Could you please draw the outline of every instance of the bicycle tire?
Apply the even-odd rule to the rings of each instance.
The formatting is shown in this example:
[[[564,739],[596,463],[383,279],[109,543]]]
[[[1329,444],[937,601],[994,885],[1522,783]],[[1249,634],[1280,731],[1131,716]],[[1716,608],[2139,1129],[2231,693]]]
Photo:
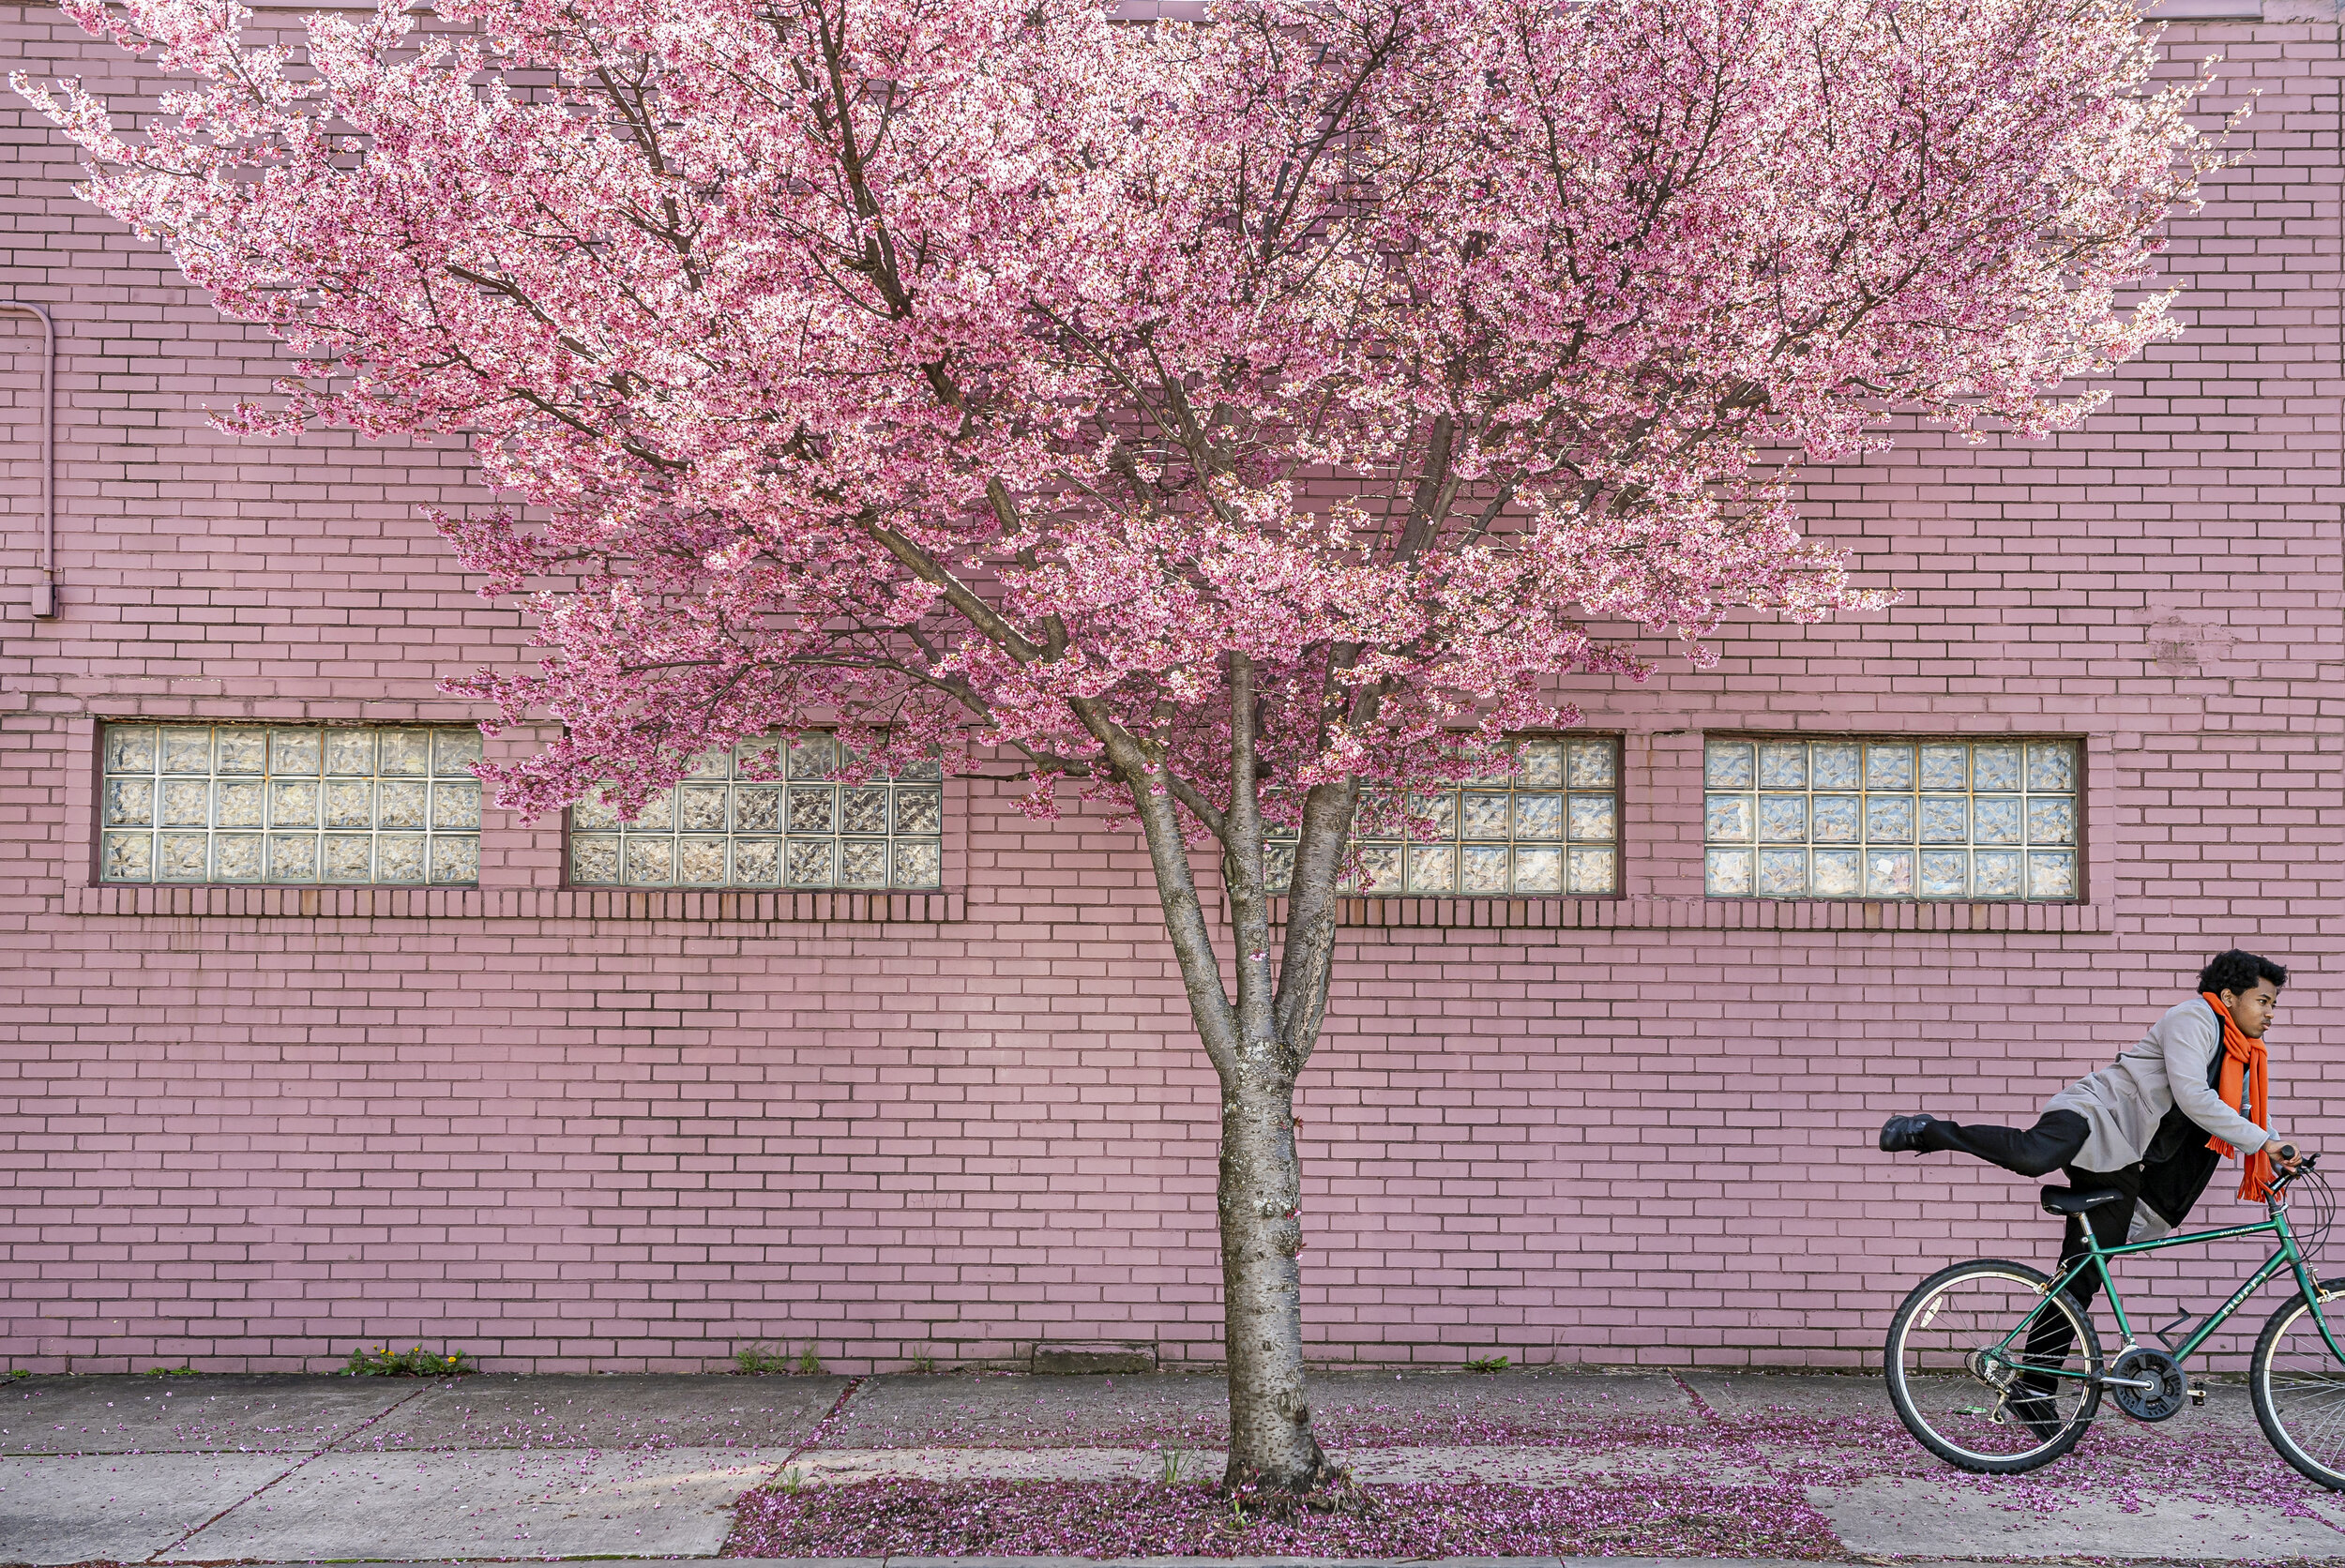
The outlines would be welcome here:
[[[2304,1331],[2313,1337],[2304,1353],[2313,1365],[2304,1374],[2275,1374],[2275,1364],[2281,1356],[2283,1343],[2309,1314],[2310,1304],[2300,1289],[2272,1313],[2259,1337],[2248,1364],[2251,1401],[2260,1426],[2273,1448],[2302,1475],[2331,1490],[2345,1491],[2345,1433],[2330,1433],[2322,1446],[2330,1463],[2315,1455],[2301,1442],[2279,1407],[2285,1402],[2293,1410],[2302,1410],[2309,1398],[2333,1424],[2345,1417],[2345,1365],[2338,1365],[2319,1337],[2317,1324],[2304,1323]],[[2319,1282],[2322,1296],[2345,1289],[2345,1279]],[[2276,1394],[2276,1380],[2299,1387],[2284,1400]],[[2328,1375],[2314,1380],[2309,1373],[2325,1368]],[[2299,1418],[2293,1425],[2307,1428],[2310,1424]]]
[[[2098,1380],[2104,1369],[2102,1353],[2088,1314],[2065,1293],[2050,1297],[2051,1278],[2031,1266],[2001,1259],[1980,1259],[1950,1266],[1928,1277],[1909,1293],[1893,1319],[1884,1346],[1884,1374],[1894,1408],[1910,1433],[1929,1452],[1958,1469],[1983,1474],[2021,1473],[2052,1462],[2073,1448],[2095,1419],[2103,1391]],[[1958,1432],[1940,1429],[1952,1424],[1931,1420],[1907,1357],[1916,1351],[1917,1319],[1924,1330],[1937,1315],[1930,1303],[1946,1304],[1952,1288],[1966,1281],[2002,1282],[2015,1297],[2049,1301],[2075,1331],[2072,1354],[2081,1355],[2092,1380],[2078,1380],[2082,1390],[2074,1411],[2056,1433],[2017,1452],[1994,1453],[1965,1445]],[[1970,1375],[1975,1386],[1997,1394],[1991,1422],[2002,1426],[2008,1393]],[[2031,1423],[2024,1423],[2033,1437],[2042,1437]]]

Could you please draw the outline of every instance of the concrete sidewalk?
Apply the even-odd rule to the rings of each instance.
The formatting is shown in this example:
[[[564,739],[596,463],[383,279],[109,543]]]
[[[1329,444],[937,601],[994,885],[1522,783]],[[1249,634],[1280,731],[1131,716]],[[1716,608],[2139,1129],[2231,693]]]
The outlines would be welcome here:
[[[1212,1376],[1053,1377],[954,1374],[927,1377],[480,1377],[428,1382],[314,1377],[37,1378],[0,1384],[0,1563],[430,1561],[596,1557],[704,1560],[722,1550],[742,1492],[787,1472],[798,1487],[908,1477],[945,1481],[1157,1479],[1218,1475],[1225,1433],[1222,1382]],[[2026,1477],[1979,1478],[1947,1470],[1907,1439],[1873,1377],[1579,1372],[1463,1374],[1333,1373],[1313,1380],[1314,1416],[1325,1444],[1365,1483],[1480,1480],[1542,1488],[1789,1485],[1829,1522],[1849,1558],[2345,1559],[2345,1501],[2297,1478],[2265,1446],[2237,1385],[2215,1384],[2207,1407],[2148,1428],[2107,1410],[2076,1455]]]

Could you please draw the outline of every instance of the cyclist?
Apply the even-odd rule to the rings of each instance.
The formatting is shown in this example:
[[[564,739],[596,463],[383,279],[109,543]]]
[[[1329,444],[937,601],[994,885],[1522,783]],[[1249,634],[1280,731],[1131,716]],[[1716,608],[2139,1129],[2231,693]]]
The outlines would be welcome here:
[[[2243,1157],[2242,1199],[2261,1199],[2278,1159],[2292,1165],[2297,1154],[2270,1126],[2263,1037],[2275,1016],[2286,969],[2266,957],[2234,949],[2216,956],[2199,974],[2198,997],[2179,1003],[2116,1062],[2054,1095],[2031,1129],[1959,1123],[1922,1113],[1891,1117],[1879,1133],[1883,1152],[1962,1152],[2031,1178],[2060,1168],[2080,1191],[2117,1191],[2125,1198],[2066,1219],[2060,1268],[2084,1252],[2083,1219],[2104,1247],[2159,1236],[2184,1222],[2226,1153]],[[2065,1321],[2054,1334],[2031,1336],[2031,1357],[2066,1353]],[[2100,1283],[2089,1270],[2069,1286],[2069,1293],[2087,1308]],[[2020,1400],[2020,1413],[2035,1426],[2048,1412]]]
[[[1959,1123],[1920,1113],[1889,1118],[1880,1133],[1883,1152],[1959,1151],[2032,1178],[2061,1168],[2080,1189],[2126,1191],[2146,1214],[2110,1204],[2094,1214],[2095,1232],[2115,1245],[2130,1233],[2156,1235],[2184,1221],[2225,1152],[2244,1154],[2243,1198],[2259,1198],[2286,1140],[2268,1129],[2263,1037],[2273,1020],[2287,971],[2269,958],[2234,949],[2216,956],[2199,974],[2199,997],[2178,1003],[2113,1063],[2055,1094],[2032,1129]]]

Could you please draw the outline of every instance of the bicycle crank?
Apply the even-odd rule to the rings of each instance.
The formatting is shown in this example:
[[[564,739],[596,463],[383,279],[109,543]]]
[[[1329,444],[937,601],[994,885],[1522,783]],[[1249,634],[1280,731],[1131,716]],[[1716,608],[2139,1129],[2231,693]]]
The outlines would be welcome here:
[[[2102,1381],[2125,1414],[2144,1422],[2162,1422],[2178,1413],[2191,1395],[2186,1378],[2173,1357],[2162,1350],[2137,1347],[2119,1354]]]

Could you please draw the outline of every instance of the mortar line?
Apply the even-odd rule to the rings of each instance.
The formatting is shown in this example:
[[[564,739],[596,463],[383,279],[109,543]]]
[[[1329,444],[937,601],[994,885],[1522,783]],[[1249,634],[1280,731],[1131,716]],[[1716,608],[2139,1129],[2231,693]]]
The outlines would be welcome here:
[[[143,1561],[150,1563],[159,1561],[164,1554],[175,1549],[232,1513],[247,1504],[349,1439],[355,1437],[430,1390],[436,1380],[427,1380],[424,1385],[399,1398],[340,1436],[331,1439],[244,1498],[233,1502],[179,1537],[159,1547]]]

